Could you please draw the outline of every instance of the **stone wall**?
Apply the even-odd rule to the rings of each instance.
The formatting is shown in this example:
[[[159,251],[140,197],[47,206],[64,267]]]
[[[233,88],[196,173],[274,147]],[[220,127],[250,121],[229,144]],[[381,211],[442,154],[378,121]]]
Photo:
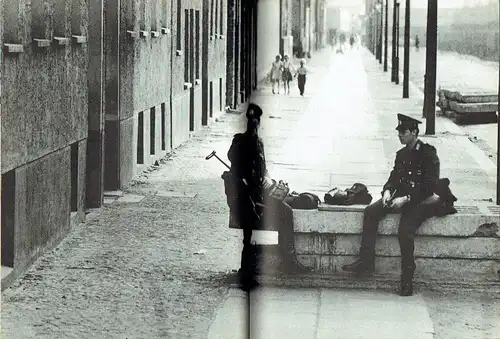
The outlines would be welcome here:
[[[7,247],[3,252],[2,263],[18,268],[27,266],[48,248],[56,244],[70,229],[70,214],[74,211],[82,220],[84,215],[85,175],[88,102],[87,78],[88,50],[86,40],[88,24],[88,10],[86,1],[74,2],[72,6],[65,6],[66,2],[61,0],[31,2],[27,0],[5,1],[0,2],[2,9],[2,45],[1,109],[2,180],[5,185],[2,190],[2,209],[8,218],[2,218],[2,247]]]

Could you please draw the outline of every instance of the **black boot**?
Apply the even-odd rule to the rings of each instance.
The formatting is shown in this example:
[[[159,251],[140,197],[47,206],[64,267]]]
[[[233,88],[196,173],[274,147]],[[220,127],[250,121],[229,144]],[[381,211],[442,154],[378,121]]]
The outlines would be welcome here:
[[[402,278],[401,280],[399,292],[400,296],[412,296],[413,294],[413,284],[412,280],[407,280]]]
[[[343,271],[356,273],[354,274],[358,275],[372,275],[374,272],[374,265],[373,261],[369,262],[358,259],[358,260],[351,264],[344,265],[342,268]]]
[[[287,255],[285,260],[283,260],[284,271],[289,274],[304,274],[309,273],[312,271],[310,268],[306,267],[303,265],[297,260],[295,252],[292,252]]]
[[[241,267],[238,271],[238,277],[240,288],[241,289],[248,292],[254,289],[259,285],[257,280],[258,270],[258,258],[257,247],[249,244],[244,246],[242,253],[241,263]]]
[[[281,248],[282,258],[282,266],[284,271],[289,274],[301,274],[310,273],[312,270],[306,267],[299,262],[297,258],[295,249],[293,243],[288,242],[288,244]],[[282,243],[286,243],[284,240]]]
[[[410,268],[402,271],[400,286],[399,293],[400,296],[412,296],[413,294],[413,273],[414,269]]]

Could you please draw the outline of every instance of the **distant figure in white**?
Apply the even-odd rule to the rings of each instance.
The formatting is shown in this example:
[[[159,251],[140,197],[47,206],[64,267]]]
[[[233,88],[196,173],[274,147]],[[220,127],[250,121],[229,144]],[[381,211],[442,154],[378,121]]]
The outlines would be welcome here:
[[[280,80],[282,76],[283,63],[282,63],[280,55],[277,55],[274,62],[273,61],[270,73],[270,76],[272,84],[272,93],[275,94],[275,84],[277,84],[277,92],[279,95],[280,91]]]

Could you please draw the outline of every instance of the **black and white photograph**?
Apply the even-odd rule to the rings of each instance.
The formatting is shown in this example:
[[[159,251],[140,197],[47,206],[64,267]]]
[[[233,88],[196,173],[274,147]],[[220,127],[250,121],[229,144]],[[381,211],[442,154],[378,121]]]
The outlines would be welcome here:
[[[1,263],[0,338],[16,339],[500,339],[500,18],[499,0],[0,0],[0,73]]]

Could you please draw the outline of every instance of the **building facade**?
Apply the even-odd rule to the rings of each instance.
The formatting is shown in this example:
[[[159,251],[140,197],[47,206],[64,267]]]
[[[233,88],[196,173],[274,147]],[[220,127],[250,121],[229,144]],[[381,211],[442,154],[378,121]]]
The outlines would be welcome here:
[[[292,21],[290,0],[85,0],[68,2],[64,0],[0,0],[0,37],[2,46],[1,95],[2,253],[2,266],[10,267],[19,274],[47,249],[57,244],[71,229],[71,224],[84,221],[86,208],[100,207],[104,199],[104,192],[125,189],[133,177],[186,141],[228,106],[235,107],[249,99],[258,82],[269,69],[275,55],[290,48]],[[269,23],[274,28],[267,32],[259,14],[267,9],[275,9]],[[259,73],[259,55],[267,52],[262,63],[264,71]],[[259,50],[259,41],[263,42],[264,50]]]
[[[227,43],[227,19],[228,15],[227,4],[227,0],[204,0],[203,4],[202,57],[202,125],[208,125],[210,119],[224,111],[226,106],[226,92],[227,52],[228,48]]]
[[[1,141],[2,207],[1,216],[2,266],[21,269],[31,264],[43,251],[46,247],[56,243],[69,231],[72,220],[76,222],[83,220],[85,213],[85,188],[88,127],[88,89],[87,85],[88,49],[86,42],[88,26],[88,7],[84,5],[65,7],[63,1],[36,1],[13,1],[1,0],[2,13],[2,44],[1,109]]]

